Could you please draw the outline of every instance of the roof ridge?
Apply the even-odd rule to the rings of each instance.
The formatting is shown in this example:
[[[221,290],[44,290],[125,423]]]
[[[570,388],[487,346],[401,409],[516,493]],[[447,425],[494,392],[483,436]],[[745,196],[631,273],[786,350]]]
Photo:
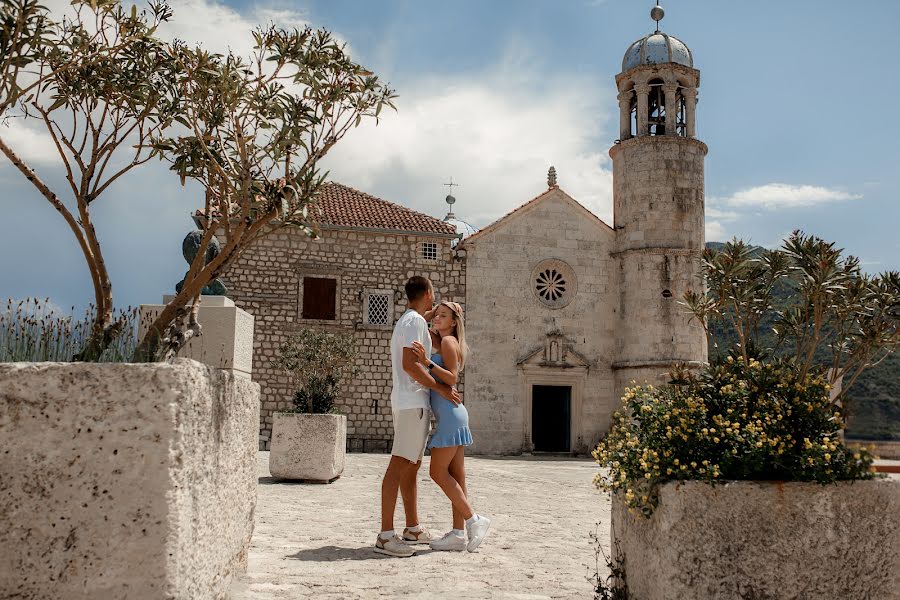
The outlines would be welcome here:
[[[604,221],[592,211],[579,202],[558,185],[554,185],[526,202],[497,219],[474,234],[464,239],[462,243],[467,243],[476,238],[495,230],[502,222],[533,205],[553,192],[558,191],[577,206],[590,215],[599,223],[612,231],[612,227]]]

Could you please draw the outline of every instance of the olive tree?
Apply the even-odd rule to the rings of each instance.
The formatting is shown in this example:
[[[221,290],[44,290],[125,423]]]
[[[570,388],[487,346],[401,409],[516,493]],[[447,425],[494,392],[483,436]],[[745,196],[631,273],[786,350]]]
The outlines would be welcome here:
[[[168,46],[154,36],[157,26],[171,17],[171,9],[163,2],[150,2],[148,10],[124,9],[117,0],[92,0],[88,2],[76,1],[73,15],[59,22],[51,21],[44,8],[31,1],[4,3],[9,23],[4,30],[13,30],[5,42],[11,51],[2,80],[3,101],[20,109],[15,116],[39,121],[51,139],[67,184],[57,190],[0,135],[0,150],[62,217],[76,238],[89,270],[94,290],[95,315],[91,333],[75,360],[95,361],[124,329],[124,319],[114,317],[112,284],[91,214],[95,202],[121,177],[150,160],[159,152],[151,144],[171,125],[181,111],[179,63],[173,57]]]
[[[832,385],[842,384],[833,401],[848,415],[846,394],[863,371],[882,362],[900,346],[900,273],[892,271],[873,276],[862,273],[857,257],[847,256],[833,244],[795,230],[778,250],[761,250],[737,239],[726,243],[720,251],[706,250],[701,268],[709,290],[706,294],[691,291],[685,294],[683,303],[711,336],[711,325],[718,323],[732,329],[738,341],[736,348],[745,363],[761,354],[777,354],[786,358],[802,378],[812,371],[824,375]]]
[[[223,274],[255,241],[283,227],[299,227],[310,236],[316,234],[306,215],[325,176],[318,163],[348,132],[369,117],[377,120],[383,108],[393,106],[394,92],[369,71],[352,61],[343,45],[327,31],[308,28],[287,30],[271,26],[254,31],[255,49],[249,59],[231,53],[220,55],[179,43],[171,49],[183,77],[180,90],[184,111],[175,119],[187,129],[182,134],[158,140],[155,145],[184,183],[189,179],[199,182],[205,191],[204,202],[196,216],[203,229],[199,248],[178,294],[161,312],[135,350],[135,361],[159,360],[172,357],[202,329],[197,318],[203,287]],[[207,249],[215,236],[221,244],[220,253],[207,262]]]

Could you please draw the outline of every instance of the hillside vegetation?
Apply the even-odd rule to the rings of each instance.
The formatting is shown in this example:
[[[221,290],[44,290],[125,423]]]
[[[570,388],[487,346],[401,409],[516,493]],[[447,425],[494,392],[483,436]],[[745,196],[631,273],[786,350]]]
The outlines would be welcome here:
[[[851,408],[849,421],[846,431],[847,436],[852,438],[878,440],[900,440],[900,355],[894,353],[878,365],[863,372],[852,387],[847,392],[848,403]],[[733,329],[720,326],[712,326],[711,331],[710,358],[724,354],[738,342]],[[761,325],[761,346],[772,348],[775,344],[774,319],[765,319]],[[785,305],[792,291],[788,288],[783,287],[774,289],[774,306]],[[708,242],[707,247],[714,250],[720,250],[724,244],[717,242]],[[765,249],[757,246],[756,251],[762,253]]]

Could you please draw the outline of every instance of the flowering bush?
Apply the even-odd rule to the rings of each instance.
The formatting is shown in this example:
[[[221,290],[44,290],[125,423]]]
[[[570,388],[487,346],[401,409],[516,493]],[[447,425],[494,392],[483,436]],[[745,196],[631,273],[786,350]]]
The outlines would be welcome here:
[[[658,503],[657,485],[670,480],[766,480],[832,482],[839,480],[871,478],[873,457],[867,450],[846,448],[838,436],[843,421],[829,399],[830,387],[823,377],[800,373],[784,361],[761,362],[731,356],[720,363],[707,366],[699,375],[680,374],[672,384],[659,389],[649,385],[627,389],[624,398],[625,410],[615,413],[610,433],[592,454],[599,464],[609,469],[595,478],[595,484],[606,491],[622,491],[629,508],[649,515]]]

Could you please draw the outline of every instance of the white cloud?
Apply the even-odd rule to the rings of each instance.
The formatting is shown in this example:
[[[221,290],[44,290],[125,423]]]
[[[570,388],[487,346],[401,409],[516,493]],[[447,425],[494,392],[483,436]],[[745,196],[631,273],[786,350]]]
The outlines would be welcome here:
[[[739,208],[759,208],[768,209],[809,207],[826,203],[861,199],[862,195],[854,194],[843,191],[819,186],[807,185],[794,185],[779,183],[772,183],[738,191],[731,196],[723,199],[722,203],[728,206]]]
[[[30,119],[26,122],[21,118],[8,118],[0,127],[0,135],[8,146],[13,149],[25,163],[30,165],[47,164],[56,164],[60,162],[60,157],[52,139],[43,126],[43,122],[36,119]],[[0,166],[8,165],[7,159],[3,156],[0,160]]]
[[[719,221],[713,221],[707,220],[705,224],[705,239],[708,241],[726,241],[729,237],[723,224]]]
[[[368,123],[347,135],[325,160],[333,179],[436,216],[446,214],[444,182],[450,177],[461,185],[453,191],[458,201],[453,210],[458,217],[482,227],[546,190],[546,174],[550,165],[557,167],[559,186],[610,224],[612,213],[612,177],[606,152],[597,149],[596,137],[614,99],[595,79],[571,77],[548,81],[532,70],[521,68],[522,54],[482,73],[421,80],[399,88],[398,112],[384,113],[380,124]]]
[[[271,23],[283,28],[301,28],[309,24],[301,11],[278,8],[264,4],[256,4],[248,12],[240,13],[217,0],[183,0],[173,4],[174,18],[160,27],[160,36],[172,39],[176,38],[191,44],[199,44],[208,50],[216,52],[225,52],[230,49],[240,56],[250,56],[254,43],[251,33],[256,28]]]
[[[256,2],[244,12],[239,12],[229,7],[221,0],[178,0],[170,3],[174,13],[173,19],[160,27],[158,35],[165,39],[179,39],[191,44],[201,44],[205,49],[215,52],[225,52],[230,49],[240,55],[247,56],[251,53],[253,45],[252,31],[258,27],[271,23],[283,28],[301,28],[309,24],[303,11],[285,8],[278,2]],[[45,0],[42,4],[46,5],[58,19],[64,14],[71,15],[74,11],[69,0]],[[139,8],[146,8],[146,2],[135,0]]]

